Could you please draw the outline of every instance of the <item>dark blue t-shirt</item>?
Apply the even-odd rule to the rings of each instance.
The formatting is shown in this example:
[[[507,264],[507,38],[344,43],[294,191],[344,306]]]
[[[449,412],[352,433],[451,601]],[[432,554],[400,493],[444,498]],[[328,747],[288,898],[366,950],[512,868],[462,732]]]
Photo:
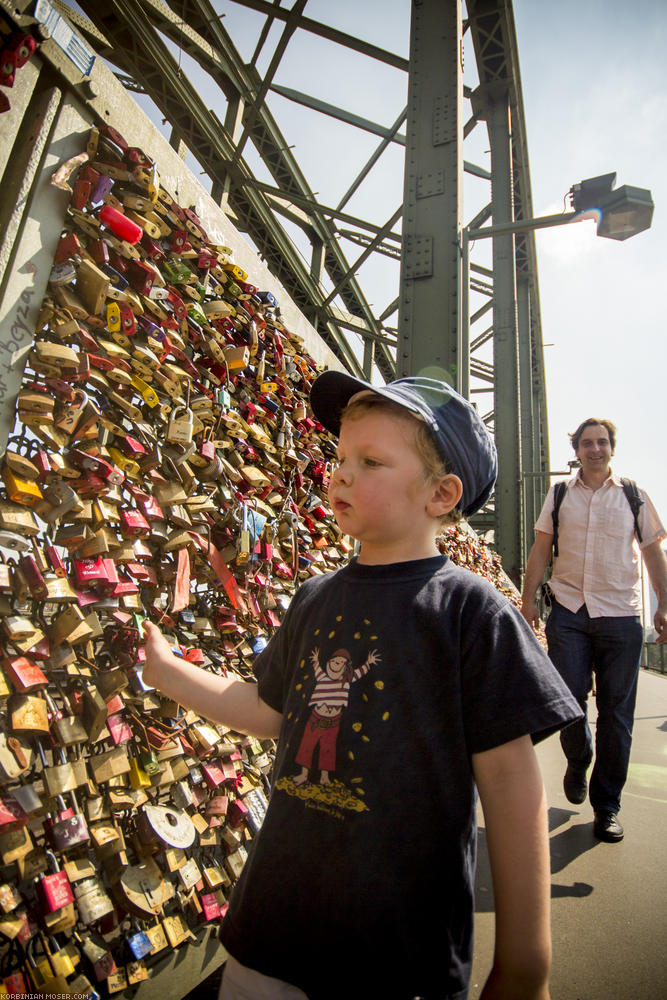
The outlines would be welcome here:
[[[243,964],[296,985],[312,1000],[377,998],[395,1000],[465,998],[471,965],[476,822],[471,756],[529,733],[538,741],[582,713],[519,612],[486,581],[440,557],[377,567],[352,562],[337,572],[309,579],[297,592],[281,626],[254,664],[262,699],[283,715],[269,807],[233,897],[220,934],[227,949]]]

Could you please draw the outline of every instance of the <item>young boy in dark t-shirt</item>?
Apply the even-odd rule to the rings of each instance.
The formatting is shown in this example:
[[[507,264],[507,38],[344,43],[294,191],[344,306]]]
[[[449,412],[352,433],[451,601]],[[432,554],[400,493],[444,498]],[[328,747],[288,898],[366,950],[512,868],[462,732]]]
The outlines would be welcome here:
[[[270,802],[222,926],[222,939],[229,952],[221,1000],[306,997],[310,1000],[462,1000],[467,996],[472,950],[476,787],[482,803],[493,876],[497,948],[482,1000],[547,1000],[550,962],[549,861],[545,795],[532,744],[581,715],[580,710],[517,610],[488,583],[439,554],[435,540],[439,527],[457,510],[468,516],[483,505],[493,489],[497,468],[494,444],[474,408],[442,382],[410,377],[377,389],[346,374],[327,371],[314,382],[310,398],[316,419],[339,436],[338,465],[331,478],[330,502],[341,530],[360,541],[359,555],[339,571],[309,578],[297,591],[281,626],[254,663],[258,684],[215,676],[173,656],[158,629],[147,622],[145,680],[182,704],[237,731],[279,739]]]

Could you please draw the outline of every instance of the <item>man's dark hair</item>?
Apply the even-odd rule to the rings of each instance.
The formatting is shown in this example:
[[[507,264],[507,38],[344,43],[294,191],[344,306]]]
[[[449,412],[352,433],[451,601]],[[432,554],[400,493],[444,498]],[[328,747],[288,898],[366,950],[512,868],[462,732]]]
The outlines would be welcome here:
[[[576,430],[570,436],[572,446],[575,452],[578,450],[579,444],[583,431],[589,426],[596,425],[600,425],[605,427],[608,433],[612,452],[615,451],[616,435],[616,427],[610,420],[591,417],[583,421]]]

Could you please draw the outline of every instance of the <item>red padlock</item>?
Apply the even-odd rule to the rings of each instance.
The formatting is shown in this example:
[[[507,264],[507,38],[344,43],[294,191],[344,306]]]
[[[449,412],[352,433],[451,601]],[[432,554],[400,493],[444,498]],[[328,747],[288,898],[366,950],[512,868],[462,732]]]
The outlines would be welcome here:
[[[153,496],[147,496],[146,498],[139,501],[139,505],[141,508],[145,517],[150,521],[161,521],[165,519],[165,515],[157,501]]]
[[[235,799],[230,802],[228,813],[228,820],[233,828],[238,829],[244,826],[246,822],[248,814],[248,809],[242,799]]]
[[[128,261],[127,276],[132,286],[139,294],[148,296],[153,286],[155,279],[155,272],[152,268],[138,260],[133,259]]]
[[[120,511],[120,529],[122,534],[126,537],[146,537],[150,532],[150,526],[147,520],[138,510],[134,509],[128,510],[124,509]]]
[[[125,478],[124,474],[117,468],[105,460],[93,455],[79,449],[70,449],[68,456],[72,464],[86,472],[91,472],[102,480],[105,485],[119,485],[123,483]]]
[[[181,322],[187,315],[187,309],[183,300],[175,289],[169,286],[168,287],[168,300],[174,313],[175,318]]]
[[[13,54],[10,50],[3,50],[0,54],[0,85],[10,88],[13,87],[15,76],[15,70],[16,66]]]
[[[142,247],[146,252],[147,256],[152,260],[159,260],[165,256],[164,250],[162,248],[158,243],[145,233],[144,233],[140,241]]]
[[[212,789],[217,787],[224,783],[227,779],[224,768],[220,766],[220,761],[213,760],[202,764],[202,770],[207,786]]]
[[[56,856],[48,849],[45,853],[52,869],[52,873],[38,876],[35,885],[36,894],[45,913],[52,913],[74,902],[74,898],[69,879],[65,871],[61,871]]]
[[[127,437],[117,440],[121,451],[131,459],[137,460],[139,456],[147,454],[147,450],[142,443],[130,435],[125,436]]]
[[[77,587],[87,587],[98,583],[107,579],[107,572],[102,557],[98,556],[97,558],[73,559],[73,570]]]
[[[54,544],[45,544],[45,554],[51,568],[56,577],[63,578],[68,575],[67,567],[61,554]]]
[[[99,592],[106,595],[115,595],[118,586],[120,581],[117,571],[115,562],[112,558],[106,557],[102,557],[102,561],[105,573],[104,578],[99,581],[95,589]]]
[[[100,221],[120,239],[132,245],[138,243],[143,234],[142,228],[123,213],[111,206],[105,204],[100,208],[99,213]]]
[[[89,203],[93,190],[100,180],[100,173],[88,164],[80,169],[74,186],[73,201],[73,206],[78,209],[82,209]]]
[[[28,823],[29,817],[25,812],[17,800],[10,793],[0,794],[0,830],[3,834],[15,830],[21,829]]]
[[[207,922],[214,920],[220,919],[221,913],[220,903],[215,892],[209,893],[201,893],[199,898],[202,908],[202,921]]]
[[[21,692],[33,691],[48,685],[48,678],[35,663],[23,656],[15,656],[2,659],[2,668],[4,672],[11,681],[16,691]]]
[[[67,233],[60,237],[60,238],[54,259],[55,263],[62,263],[76,254],[80,254],[82,250],[80,241],[75,233]]]
[[[48,588],[37,563],[33,555],[26,555],[19,558],[18,563],[20,569],[26,581],[32,597],[38,600],[43,600],[47,598],[48,594]]]

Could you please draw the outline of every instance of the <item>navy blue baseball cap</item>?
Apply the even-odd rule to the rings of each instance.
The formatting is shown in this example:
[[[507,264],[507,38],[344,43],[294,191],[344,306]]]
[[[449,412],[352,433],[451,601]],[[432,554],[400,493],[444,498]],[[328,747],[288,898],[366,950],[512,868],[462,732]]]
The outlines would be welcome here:
[[[324,427],[336,435],[340,433],[341,413],[353,396],[364,391],[371,391],[403,407],[425,423],[432,434],[438,453],[446,463],[449,471],[459,477],[462,483],[463,491],[459,506],[465,516],[470,516],[482,507],[492,492],[498,472],[497,451],[493,440],[474,406],[444,382],[422,377],[406,377],[378,387],[343,372],[328,370],[318,376],[311,387],[310,402],[315,417]]]

